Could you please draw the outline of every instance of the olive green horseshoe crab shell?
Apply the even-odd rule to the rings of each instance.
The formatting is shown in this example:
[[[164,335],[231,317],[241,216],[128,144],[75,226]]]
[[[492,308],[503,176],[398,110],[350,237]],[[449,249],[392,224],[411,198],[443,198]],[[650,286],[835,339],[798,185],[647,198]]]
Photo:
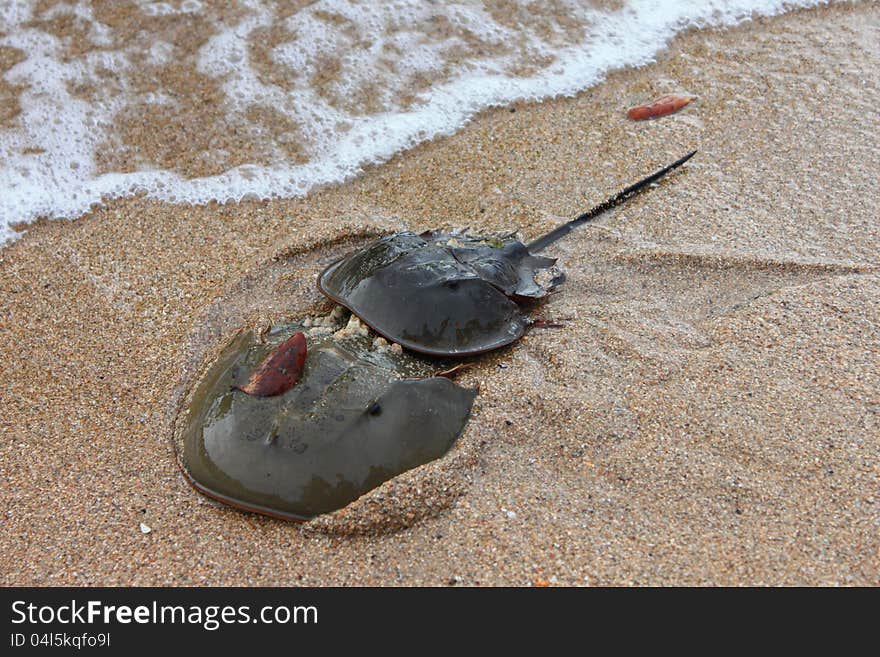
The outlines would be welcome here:
[[[422,233],[402,232],[387,236],[329,266],[318,278],[319,289],[332,300],[346,307],[382,336],[413,351],[431,356],[460,357],[486,352],[507,345],[521,338],[531,323],[516,301],[545,297],[562,279],[555,267],[555,259],[532,255],[524,244],[510,237],[476,237],[463,233]],[[551,272],[543,284],[538,282],[540,272]]]
[[[446,378],[432,376],[434,364],[382,345],[365,330],[317,334],[305,323],[290,324],[273,329],[263,342],[250,331],[242,331],[225,349],[200,382],[191,399],[182,434],[184,472],[192,484],[204,494],[236,507],[287,519],[302,520],[341,508],[395,475],[443,456],[463,432],[477,391],[462,388]],[[308,353],[300,379],[285,393],[270,397],[257,397],[236,389],[271,351],[293,334],[303,331],[308,335]]]

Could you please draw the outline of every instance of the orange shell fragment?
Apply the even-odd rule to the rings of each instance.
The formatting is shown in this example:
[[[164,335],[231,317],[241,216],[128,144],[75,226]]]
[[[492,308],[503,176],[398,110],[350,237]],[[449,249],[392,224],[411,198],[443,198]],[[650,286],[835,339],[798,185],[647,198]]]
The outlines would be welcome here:
[[[628,117],[633,120],[642,120],[661,117],[678,111],[690,103],[693,99],[693,97],[688,96],[666,95],[648,104],[631,108],[627,113]]]
[[[247,384],[243,386],[235,386],[232,388],[257,397],[268,397],[280,395],[289,390],[299,379],[303,369],[307,353],[306,341],[303,333],[299,332],[289,338],[270,353],[252,373]]]

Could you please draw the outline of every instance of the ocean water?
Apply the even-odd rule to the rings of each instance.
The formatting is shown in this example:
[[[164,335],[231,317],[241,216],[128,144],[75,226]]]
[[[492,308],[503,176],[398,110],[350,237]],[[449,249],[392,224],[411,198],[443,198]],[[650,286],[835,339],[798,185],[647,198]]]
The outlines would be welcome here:
[[[161,200],[190,203],[302,195],[317,185],[343,180],[420,142],[454,132],[483,108],[576,93],[595,84],[614,69],[649,63],[677,32],[692,27],[727,25],[824,2],[817,0],[502,0],[443,2],[438,0],[198,1],[149,2],[145,0],[6,0],[0,3],[0,244],[16,237],[12,225],[41,217],[76,217],[104,198],[141,193]]]

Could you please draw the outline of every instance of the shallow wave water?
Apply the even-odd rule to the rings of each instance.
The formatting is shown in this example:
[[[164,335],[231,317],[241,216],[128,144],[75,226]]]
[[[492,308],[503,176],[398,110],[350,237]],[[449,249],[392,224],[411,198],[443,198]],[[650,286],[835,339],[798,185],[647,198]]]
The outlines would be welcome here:
[[[13,225],[40,217],[77,217],[105,197],[142,193],[164,201],[197,203],[306,194],[315,185],[345,180],[367,164],[384,161],[397,152],[437,136],[452,133],[485,107],[576,93],[600,81],[611,69],[647,64],[677,32],[693,26],[726,25],[795,8],[827,3],[821,0],[495,0],[451,2],[420,0],[332,0],[288,2],[267,0],[148,2],[144,0],[14,0],[0,6],[0,244],[16,236]]]

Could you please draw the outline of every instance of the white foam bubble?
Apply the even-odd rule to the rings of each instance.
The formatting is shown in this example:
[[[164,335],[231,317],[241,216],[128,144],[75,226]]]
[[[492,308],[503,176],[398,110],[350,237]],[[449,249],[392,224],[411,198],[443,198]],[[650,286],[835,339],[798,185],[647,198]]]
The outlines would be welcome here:
[[[438,6],[418,0],[397,0],[385,3],[326,0],[312,4],[288,17],[283,26],[295,36],[274,48],[271,55],[277,65],[296,73],[289,89],[262,80],[250,59],[248,39],[257,30],[279,23],[271,7],[256,0],[243,1],[246,17],[234,25],[216,24],[217,31],[198,52],[197,70],[221,81],[229,114],[242,116],[255,101],[279,110],[298,123],[306,162],[290,162],[283,148],[285,136],[276,142],[266,135],[270,163],[241,165],[215,176],[187,179],[177,173],[148,166],[131,173],[98,173],[94,156],[117,112],[136,99],[125,82],[134,65],[125,52],[108,49],[113,40],[109,27],[96,21],[85,3],[74,5],[75,16],[92,23],[89,36],[99,49],[77,58],[66,57],[59,39],[29,25],[34,3],[20,1],[0,3],[0,45],[22,49],[28,57],[5,73],[7,82],[26,86],[20,97],[22,112],[11,127],[0,129],[0,243],[15,236],[9,225],[41,216],[75,217],[105,197],[143,192],[156,199],[193,203],[232,199],[302,195],[317,185],[340,181],[357,174],[365,164],[382,162],[424,140],[453,133],[485,107],[576,93],[596,83],[615,68],[648,64],[676,33],[689,26],[732,25],[757,15],[773,15],[791,8],[827,4],[821,0],[629,0],[621,11],[603,12],[570,0],[571,15],[587,26],[582,41],[565,43],[560,26],[552,39],[544,40],[539,33],[499,23],[476,1]],[[115,71],[117,86],[89,102],[70,94],[71,82],[100,80],[98,68]],[[337,59],[345,72],[331,87],[343,102],[336,102],[309,81],[327,59]],[[187,0],[178,7],[163,2],[139,2],[144,15],[192,14],[207,11],[199,1]],[[359,112],[344,103],[368,83],[383,110]],[[471,53],[454,67],[449,49],[462,46],[468,38],[482,40],[488,53],[479,57]],[[555,59],[527,77],[509,72],[518,59],[551,55]],[[413,102],[405,103],[400,98],[408,80],[418,74],[435,82],[418,90]],[[174,55],[168,43],[155,41],[146,56],[150,63],[168,62]],[[136,97],[139,102],[171,103],[161,92]],[[520,44],[515,52],[503,47],[509,43]],[[428,33],[440,25],[441,37]]]

